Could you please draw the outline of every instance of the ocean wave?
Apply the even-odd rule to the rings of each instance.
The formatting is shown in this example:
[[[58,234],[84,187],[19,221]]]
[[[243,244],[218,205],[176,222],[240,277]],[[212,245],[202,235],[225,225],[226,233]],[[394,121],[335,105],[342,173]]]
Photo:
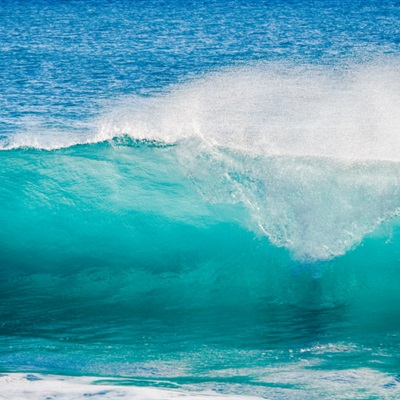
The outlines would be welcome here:
[[[6,283],[18,278],[36,291],[54,291],[78,299],[86,286],[93,287],[84,296],[89,306],[91,295],[129,306],[130,302],[164,304],[170,308],[203,308],[211,304],[232,307],[247,303],[250,307],[265,301],[288,304],[298,303],[322,275],[327,282],[324,294],[315,302],[327,306],[346,303],[358,290],[351,290],[324,271],[335,265],[336,275],[346,281],[354,268],[369,268],[372,276],[377,273],[376,266],[384,262],[388,271],[397,263],[399,238],[400,174],[396,144],[398,91],[393,78],[398,73],[393,64],[378,68],[374,64],[339,73],[321,68],[294,70],[271,67],[256,67],[218,73],[174,88],[156,97],[129,98],[107,109],[93,124],[95,135],[81,134],[80,139],[44,131],[39,135],[17,135],[3,138],[5,151],[0,152],[1,248],[2,278]],[[299,278],[293,288],[290,276],[306,270],[307,279]],[[389,300],[392,291],[384,278]]]

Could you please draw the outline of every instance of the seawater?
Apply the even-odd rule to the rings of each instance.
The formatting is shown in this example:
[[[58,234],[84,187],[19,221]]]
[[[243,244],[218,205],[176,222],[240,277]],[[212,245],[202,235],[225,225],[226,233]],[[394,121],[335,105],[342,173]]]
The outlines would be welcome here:
[[[0,240],[0,397],[17,399],[80,398],[204,398],[339,399],[398,398],[400,394],[400,320],[398,279],[400,252],[400,42],[399,1],[122,1],[2,1],[0,5]]]

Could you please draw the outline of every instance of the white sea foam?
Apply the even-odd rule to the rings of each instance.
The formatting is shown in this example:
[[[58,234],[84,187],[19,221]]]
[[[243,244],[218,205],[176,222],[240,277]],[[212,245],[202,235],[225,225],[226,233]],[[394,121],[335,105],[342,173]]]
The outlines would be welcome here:
[[[86,398],[108,400],[124,398],[142,400],[161,400],[165,399],[200,400],[204,399],[227,400],[247,400],[256,399],[255,397],[234,395],[226,396],[217,394],[210,391],[201,391],[194,392],[179,390],[159,389],[154,387],[124,386],[118,386],[119,379],[105,378],[109,384],[96,383],[104,378],[57,376],[52,375],[30,374],[14,373],[0,376],[0,399],[15,400],[53,400],[60,399],[65,400],[88,399]]]
[[[203,384],[198,387],[190,384],[188,388],[176,389],[168,389],[144,386],[121,385],[121,380],[117,378],[79,377],[33,374],[13,373],[0,376],[0,399],[15,400],[72,400],[89,398],[94,399],[112,400],[116,399],[163,400],[179,399],[186,400],[254,400],[262,398],[284,400],[308,400],[326,398],[344,399],[369,398],[391,399],[398,398],[400,391],[398,377],[393,377],[378,371],[367,368],[340,370],[319,370],[314,368],[312,363],[305,361],[300,361],[284,366],[240,371],[236,370],[232,371],[232,376],[245,376],[252,375],[258,385],[248,386],[230,384],[221,385],[213,384],[227,393],[217,393]],[[233,394],[239,392],[253,392],[245,395]],[[229,374],[225,369],[224,375]]]

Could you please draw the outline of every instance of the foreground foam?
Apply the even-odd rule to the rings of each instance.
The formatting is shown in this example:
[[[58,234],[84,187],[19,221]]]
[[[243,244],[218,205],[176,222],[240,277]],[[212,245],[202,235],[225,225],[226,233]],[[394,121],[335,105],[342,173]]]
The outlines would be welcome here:
[[[289,366],[272,368],[262,371],[253,371],[258,378],[257,384],[251,387],[235,386],[224,385],[213,383],[198,385],[189,385],[180,389],[165,389],[152,386],[132,386],[133,382],[129,385],[127,380],[113,378],[89,377],[77,377],[21,373],[1,374],[0,379],[0,398],[18,400],[24,400],[28,398],[34,400],[50,400],[54,399],[73,400],[82,398],[107,399],[134,398],[140,400],[180,399],[185,400],[200,400],[204,399],[215,400],[254,400],[263,398],[300,400],[325,398],[346,399],[378,398],[383,399],[394,399],[400,394],[399,379],[380,372],[365,368],[330,371],[321,371],[310,369],[300,363],[294,363]],[[238,391],[253,391],[254,395],[238,395],[233,392]],[[234,375],[240,375],[241,371],[235,370]],[[153,384],[162,385],[162,382]],[[249,370],[242,373],[248,374]]]
[[[109,399],[134,398],[140,400],[153,400],[171,399],[194,400],[208,399],[223,400],[234,399],[241,400],[252,399],[252,397],[242,396],[225,396],[210,392],[191,393],[180,390],[175,390],[159,389],[151,387],[118,386],[119,382],[117,379],[103,378],[109,382],[108,384],[96,383],[101,379],[89,377],[47,376],[39,374],[28,374],[14,373],[0,376],[0,398],[18,400],[24,400],[28,398],[34,400],[50,400],[54,399],[73,400],[82,398],[101,399]]]

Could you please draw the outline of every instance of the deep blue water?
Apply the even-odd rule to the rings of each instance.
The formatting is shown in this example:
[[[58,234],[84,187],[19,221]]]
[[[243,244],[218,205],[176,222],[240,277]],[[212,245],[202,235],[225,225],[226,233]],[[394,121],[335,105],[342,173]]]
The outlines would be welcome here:
[[[0,369],[6,373],[16,372],[125,378],[125,385],[176,387],[188,393],[206,390],[231,396],[238,394],[276,399],[345,398],[396,398],[400,391],[400,314],[399,301],[400,219],[400,3],[396,1],[21,1],[0,2]]]

